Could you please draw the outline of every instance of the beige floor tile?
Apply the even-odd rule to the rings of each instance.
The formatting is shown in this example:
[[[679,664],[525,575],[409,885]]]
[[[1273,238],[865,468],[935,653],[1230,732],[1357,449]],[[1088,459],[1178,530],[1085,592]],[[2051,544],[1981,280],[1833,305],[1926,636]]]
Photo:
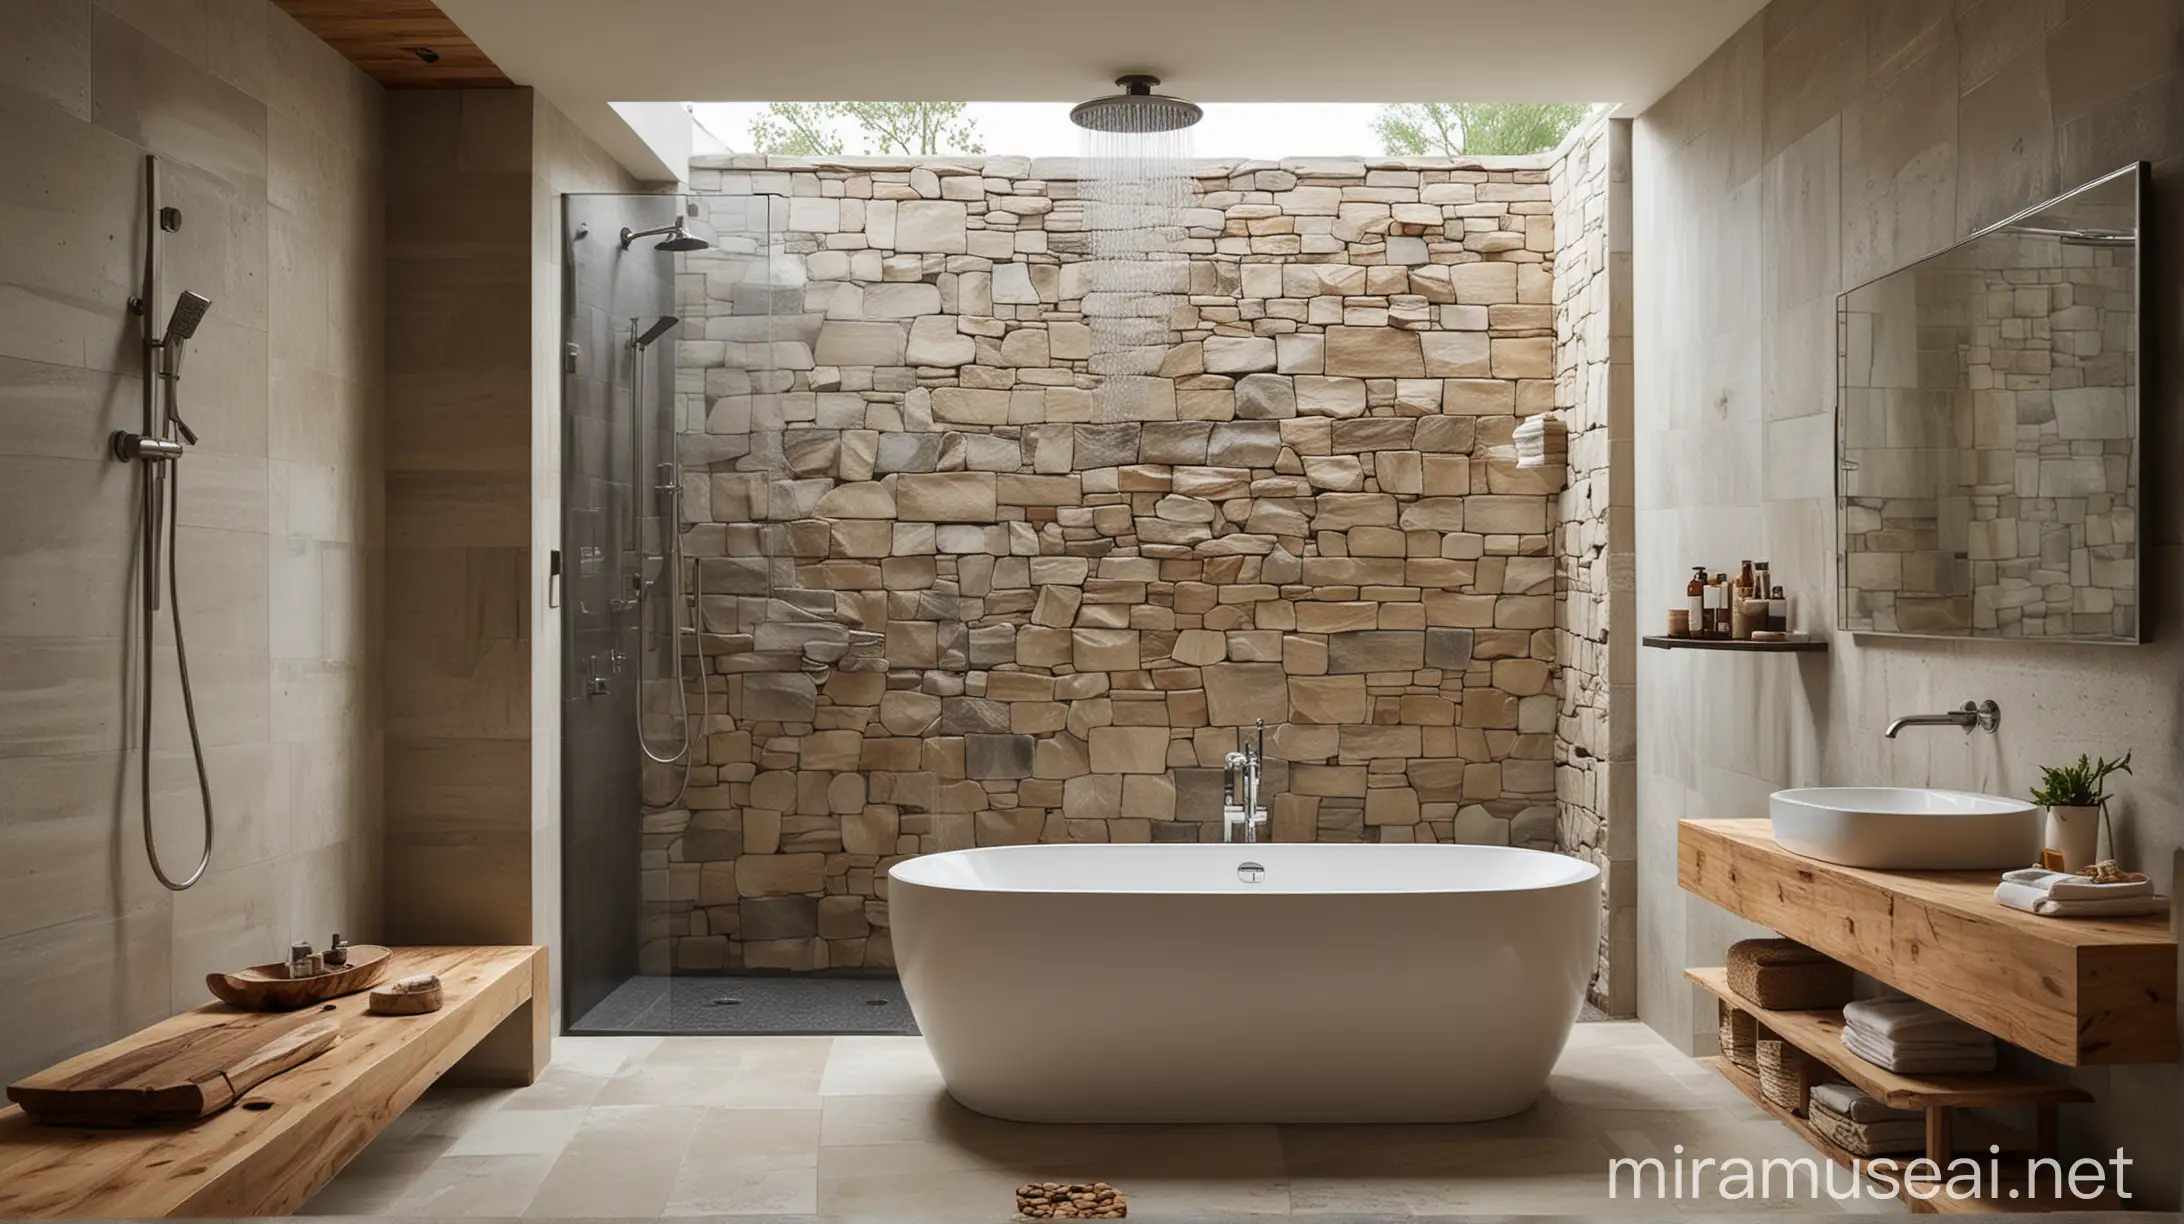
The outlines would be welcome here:
[[[663,1212],[705,1109],[688,1105],[634,1105],[630,1106],[595,1106],[585,1111],[583,1122],[560,1154],[524,1215],[536,1217],[655,1217]]]
[[[946,1089],[929,1049],[922,1037],[878,1037],[834,1040],[820,1086],[822,1095],[882,1095],[905,1094],[931,1095]]]
[[[1014,1218],[1014,1190],[1024,1179],[1006,1169],[941,1165],[921,1159],[925,1145],[898,1144],[878,1147],[822,1147],[819,1158],[818,1211],[822,1218],[847,1224],[988,1224]]]
[[[701,1118],[664,1209],[666,1215],[808,1214],[817,1210],[820,1111],[713,1107]]]
[[[528,1155],[559,1156],[583,1123],[587,1111],[583,1109],[512,1109],[504,1107],[473,1121],[445,1152],[448,1157],[466,1157]]]
[[[533,1201],[558,1157],[552,1153],[527,1155],[449,1156],[418,1177],[387,1214],[438,1218],[455,1217],[505,1218],[519,1216]]]

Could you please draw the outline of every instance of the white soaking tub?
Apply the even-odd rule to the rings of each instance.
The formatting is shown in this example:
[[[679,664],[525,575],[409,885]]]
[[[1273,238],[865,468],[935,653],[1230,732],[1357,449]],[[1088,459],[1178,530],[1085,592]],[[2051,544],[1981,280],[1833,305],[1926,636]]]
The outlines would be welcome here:
[[[1041,1122],[1465,1122],[1505,1116],[1528,1107],[1543,1087],[1578,1015],[1598,942],[1598,868],[1566,856],[1514,848],[1434,844],[1086,844],[980,848],[915,857],[890,869],[889,903],[895,952],[908,1000],[951,1094],[968,1108],[1000,1118]]]

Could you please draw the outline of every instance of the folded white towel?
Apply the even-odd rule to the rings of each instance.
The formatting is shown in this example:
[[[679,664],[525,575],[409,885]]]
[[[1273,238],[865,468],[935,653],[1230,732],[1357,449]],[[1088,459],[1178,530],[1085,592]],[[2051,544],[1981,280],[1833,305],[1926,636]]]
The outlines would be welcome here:
[[[2024,868],[2004,873],[2002,879],[2006,883],[2030,887],[2057,901],[2072,900],[2103,900],[2153,895],[2153,884],[2150,879],[2116,883],[2097,883],[2083,876],[2037,868]]]
[[[2123,917],[2167,913],[2169,899],[2155,894],[2129,895],[2098,899],[2058,899],[2036,886],[2006,880],[1997,886],[1995,898],[2000,904],[2041,916],[2061,918],[2076,917]]]
[[[1853,1122],[1864,1123],[1910,1121],[1923,1121],[1923,1111],[1895,1109],[1884,1105],[1863,1090],[1847,1083],[1832,1082],[1815,1085],[1810,1092],[1814,1101]]]
[[[1840,1037],[1845,1048],[1868,1062],[1904,1074],[1930,1074],[1983,1072],[1992,1070],[1996,1063],[1996,1052],[1990,1040],[1986,1047],[1966,1046],[1961,1048],[1908,1050],[1874,1038],[1870,1034],[1855,1028],[1845,1028]]]
[[[1908,996],[1898,994],[1850,1002],[1842,1010],[1847,1025],[1865,1030],[1872,1036],[1898,1042],[1992,1042],[1988,1035],[1939,1009]]]

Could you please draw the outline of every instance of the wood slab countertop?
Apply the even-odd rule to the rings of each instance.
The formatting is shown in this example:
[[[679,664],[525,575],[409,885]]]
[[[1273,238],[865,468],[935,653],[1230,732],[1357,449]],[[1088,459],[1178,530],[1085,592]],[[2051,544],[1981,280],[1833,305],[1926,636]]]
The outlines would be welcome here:
[[[2112,919],[2047,919],[2003,906],[1992,898],[2000,872],[1889,872],[1839,866],[1795,855],[1776,844],[1765,819],[1679,821],[1679,883],[1684,889],[1809,946],[2045,1058],[2069,1065],[2172,1062],[2180,1057],[2176,1018],[2178,943],[2167,917]]]
[[[445,986],[445,1007],[416,1017],[368,1015],[363,992],[334,1000],[325,1015],[339,1019],[340,1039],[327,1053],[250,1089],[238,1105],[191,1124],[120,1130],[34,1124],[15,1106],[0,1110],[0,1217],[230,1217],[292,1214],[425,1089],[502,1023],[529,1003],[541,1036],[547,996],[546,950],[533,946],[397,948],[392,974],[437,973]],[[294,1023],[293,1015],[244,1012],[213,1002],[55,1067],[57,1072],[248,1015],[274,1025]]]

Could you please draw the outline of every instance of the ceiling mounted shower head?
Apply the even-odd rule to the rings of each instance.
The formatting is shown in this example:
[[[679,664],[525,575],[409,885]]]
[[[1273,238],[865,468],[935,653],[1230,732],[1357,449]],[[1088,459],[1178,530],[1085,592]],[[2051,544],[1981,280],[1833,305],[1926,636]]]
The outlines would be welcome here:
[[[1159,78],[1146,74],[1125,74],[1115,80],[1124,92],[1089,100],[1074,107],[1070,113],[1071,122],[1088,130],[1111,133],[1142,133],[1175,131],[1195,125],[1203,118],[1202,108],[1186,100],[1153,93],[1152,89],[1160,83]]]
[[[671,315],[664,315],[642,333],[633,335],[632,343],[639,349],[647,348],[662,335],[680,322],[679,317]]]
[[[634,231],[626,227],[621,230],[620,241],[623,250],[627,250],[639,239],[659,235],[665,235],[662,241],[654,245],[655,249],[672,252],[687,252],[708,249],[713,245],[706,240],[689,233],[683,220],[679,219],[671,225],[638,231]]]

